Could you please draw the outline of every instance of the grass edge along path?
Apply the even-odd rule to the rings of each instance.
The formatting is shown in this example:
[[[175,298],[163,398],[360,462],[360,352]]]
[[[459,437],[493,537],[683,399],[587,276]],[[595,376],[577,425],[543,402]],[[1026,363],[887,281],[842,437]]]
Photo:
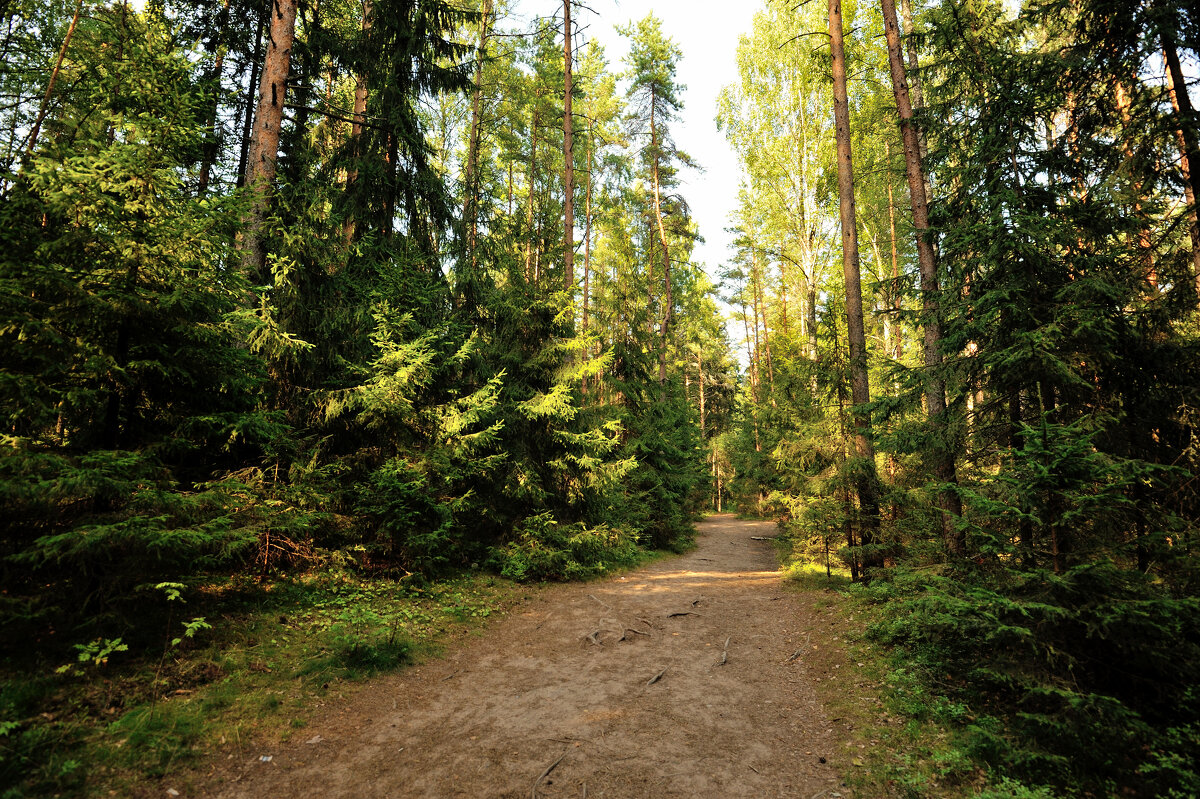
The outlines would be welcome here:
[[[227,584],[192,590],[190,610],[210,613],[187,635],[187,619],[171,621],[180,636],[168,639],[160,653],[111,648],[114,641],[100,641],[93,657],[59,669],[44,664],[35,669],[0,666],[0,693],[6,694],[0,728],[0,797],[75,796],[162,796],[164,791],[186,789],[212,759],[251,754],[258,742],[302,735],[313,712],[360,689],[366,680],[436,655],[457,638],[482,632],[487,622],[531,598],[542,587],[477,572],[416,587],[341,571],[324,571],[247,587]]]
[[[1006,780],[997,781],[986,768],[971,759],[960,747],[955,729],[941,722],[947,701],[905,668],[902,649],[890,649],[867,639],[866,630],[882,617],[882,606],[837,570],[827,577],[824,565],[790,562],[787,551],[781,551],[787,586],[801,598],[810,619],[807,644],[817,694],[828,710],[840,748],[835,753],[849,788],[861,799],[892,797],[902,799],[1051,799],[1053,795]]]

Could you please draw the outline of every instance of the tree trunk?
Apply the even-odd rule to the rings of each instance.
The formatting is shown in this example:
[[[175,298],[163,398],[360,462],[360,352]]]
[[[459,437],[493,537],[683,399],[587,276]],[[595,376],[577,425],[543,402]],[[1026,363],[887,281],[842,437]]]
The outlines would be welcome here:
[[[852,401],[854,405],[855,451],[861,463],[856,482],[862,520],[861,541],[864,548],[864,567],[882,566],[882,559],[870,549],[878,540],[879,511],[870,417],[864,408],[870,401],[856,219],[846,71],[841,8],[841,0],[829,0],[828,13],[831,44],[838,182],[845,286]]]
[[[769,385],[772,405],[775,406],[773,363],[771,350],[769,329],[767,320],[765,300],[765,291],[762,284],[766,280],[760,265],[756,268],[754,286],[756,297],[755,305],[757,314],[761,315],[763,330],[763,345],[766,358]],[[756,330],[758,321],[756,317]]]
[[[672,296],[670,252],[662,209],[660,179],[660,155],[654,112],[656,98],[652,96],[650,121],[651,129],[651,146],[653,150],[652,176],[654,207],[659,235],[663,249],[664,281],[664,298],[660,328],[659,377],[660,384],[666,384],[666,359],[667,335],[672,312],[673,300]]]
[[[954,454],[946,440],[946,417],[945,385],[940,373],[942,358],[940,348],[941,336],[939,298],[940,289],[929,226],[925,178],[921,158],[918,131],[914,120],[904,65],[901,59],[899,34],[894,0],[881,0],[892,82],[900,120],[920,270],[923,306],[925,383],[926,405],[935,438],[932,456],[934,474],[939,483],[950,488],[939,491],[944,540],[951,555],[961,558],[965,553],[965,535],[958,527],[956,519],[962,514],[961,500],[953,487],[957,482]]]
[[[207,105],[208,116],[205,122],[205,140],[203,145],[201,165],[197,185],[197,193],[201,196],[206,194],[211,178],[211,173],[217,157],[219,148],[218,117],[221,83],[226,48],[225,43],[229,4],[229,0],[224,0],[219,17],[218,28],[219,32],[216,56],[207,80],[212,88],[212,99]]]
[[[1194,125],[1195,115],[1190,100],[1174,41],[1165,33],[1162,38],[1165,63],[1167,67],[1167,87],[1176,120],[1176,138],[1181,157],[1180,163],[1185,186],[1185,194],[1190,222],[1189,229],[1191,239],[1197,297],[1200,301],[1200,211],[1197,207],[1197,200],[1200,196],[1200,146]]]
[[[594,139],[594,122],[589,122],[589,129],[587,159],[588,163],[587,182],[585,197],[584,283],[583,292],[583,329],[587,331],[589,324],[591,247],[592,229],[592,204],[594,180],[593,176],[595,148]]]
[[[540,94],[536,94],[535,99],[535,105],[531,115],[531,150],[528,174],[529,185],[528,191],[527,226],[527,239],[525,272],[526,282],[534,282],[534,249],[535,245],[534,216],[537,150],[540,119],[539,109],[536,104]]]
[[[891,291],[892,311],[896,314],[893,356],[896,361],[901,361],[903,354],[903,338],[899,314],[902,309],[902,294],[900,290],[900,281],[897,228],[896,223],[896,210],[892,180],[890,146],[885,140],[885,154],[888,163],[887,178],[888,207],[889,221],[892,286]]]
[[[266,13],[260,17],[256,26],[256,35],[254,49],[251,61],[251,70],[248,84],[249,91],[245,101],[245,114],[242,124],[242,131],[236,182],[238,188],[244,187],[249,161],[249,151],[252,138],[255,107],[258,93],[260,59],[259,54],[262,48],[262,34],[270,9],[265,9]]]
[[[1132,180],[1133,196],[1133,213],[1139,224],[1138,241],[1147,281],[1153,289],[1157,290],[1158,284],[1149,226],[1143,214],[1142,200],[1143,188],[1142,181],[1133,175]],[[1123,82],[1117,81],[1115,94],[1117,106],[1125,131],[1122,137],[1122,150],[1131,166],[1135,153],[1130,135],[1132,123],[1132,99]]]
[[[243,272],[255,279],[262,279],[265,262],[265,252],[262,229],[268,208],[275,175],[292,46],[294,39],[298,0],[273,0],[270,16],[269,40],[263,67],[253,134],[249,150],[245,184],[251,192],[251,205],[243,221],[242,239],[237,243],[241,251]]]
[[[758,417],[759,397],[758,393],[759,377],[756,351],[751,351],[748,358],[750,373],[752,403],[751,412],[754,429],[755,445],[756,452],[761,452],[761,446],[759,434]],[[749,325],[749,318],[744,301],[741,306],[746,335],[747,347],[750,351],[752,340]],[[757,337],[757,315],[755,337]]]
[[[468,293],[472,293],[477,263],[478,209],[479,192],[478,165],[481,135],[482,97],[482,74],[490,27],[492,0],[483,0],[472,94],[472,105],[467,158],[464,177],[464,222],[466,226],[467,261],[471,270],[466,281]],[[474,298],[467,298],[468,303]]]
[[[368,77],[365,68],[356,74],[349,151],[354,163],[347,171],[346,190],[349,195],[357,181],[358,174],[357,163],[363,154],[361,150],[362,133],[364,128],[368,95]],[[343,222],[343,240],[347,246],[353,242],[357,223],[352,209]],[[372,25],[373,4],[371,0],[363,0],[361,26],[360,30],[365,35]]]
[[[910,78],[911,97],[912,107],[919,110],[924,108],[923,93],[919,73],[919,62],[914,35],[914,24],[912,4],[912,0],[900,0],[904,27],[907,62]],[[926,161],[928,156],[927,141],[923,131],[918,129],[918,143],[922,164]],[[926,186],[928,195],[928,183]]]
[[[36,146],[42,124],[48,111],[49,105],[57,79],[60,73],[62,64],[71,40],[75,32],[82,8],[82,0],[77,0],[75,11],[59,51],[37,114],[29,136],[26,151],[26,159],[31,158]]]
[[[572,74],[573,58],[572,51],[571,0],[563,0],[564,38],[564,113],[563,117],[564,153],[564,290],[570,293],[574,287],[574,174],[572,96]]]

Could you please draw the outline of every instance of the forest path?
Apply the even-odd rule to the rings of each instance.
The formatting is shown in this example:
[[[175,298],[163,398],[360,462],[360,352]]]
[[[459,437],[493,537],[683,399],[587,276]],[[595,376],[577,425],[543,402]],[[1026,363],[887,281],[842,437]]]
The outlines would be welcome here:
[[[259,759],[233,766],[212,790],[219,797],[529,797],[827,797],[847,793],[832,765],[821,762],[836,745],[834,732],[809,680],[809,655],[818,656],[805,634],[818,624],[810,604],[782,585],[770,542],[753,538],[774,535],[775,525],[720,515],[700,523],[697,549],[604,581],[551,587],[450,654],[376,681],[343,705],[318,715],[297,742],[276,746],[268,763]]]

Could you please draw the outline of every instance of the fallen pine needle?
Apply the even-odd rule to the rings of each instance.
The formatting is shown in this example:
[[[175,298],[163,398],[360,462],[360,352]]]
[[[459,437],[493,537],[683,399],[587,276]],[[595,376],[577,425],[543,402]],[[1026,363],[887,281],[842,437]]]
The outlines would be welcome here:
[[[646,684],[648,686],[652,685],[659,681],[663,676],[667,670],[667,668],[665,668],[652,677]]]

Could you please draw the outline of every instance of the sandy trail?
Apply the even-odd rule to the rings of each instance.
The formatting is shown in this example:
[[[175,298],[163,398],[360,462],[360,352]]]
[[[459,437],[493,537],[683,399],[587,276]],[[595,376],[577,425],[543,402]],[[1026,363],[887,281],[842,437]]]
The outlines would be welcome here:
[[[529,797],[546,768],[558,763],[536,786],[536,797],[834,797],[846,792],[834,768],[819,761],[835,746],[833,731],[809,681],[805,653],[789,661],[798,650],[808,650],[805,632],[813,623],[794,593],[782,589],[770,543],[751,538],[774,535],[771,523],[739,521],[725,514],[702,522],[695,551],[601,582],[552,587],[445,658],[425,663],[374,683],[345,704],[315,719],[298,742],[275,746],[268,763],[258,759],[232,767],[210,791],[218,797]]]

